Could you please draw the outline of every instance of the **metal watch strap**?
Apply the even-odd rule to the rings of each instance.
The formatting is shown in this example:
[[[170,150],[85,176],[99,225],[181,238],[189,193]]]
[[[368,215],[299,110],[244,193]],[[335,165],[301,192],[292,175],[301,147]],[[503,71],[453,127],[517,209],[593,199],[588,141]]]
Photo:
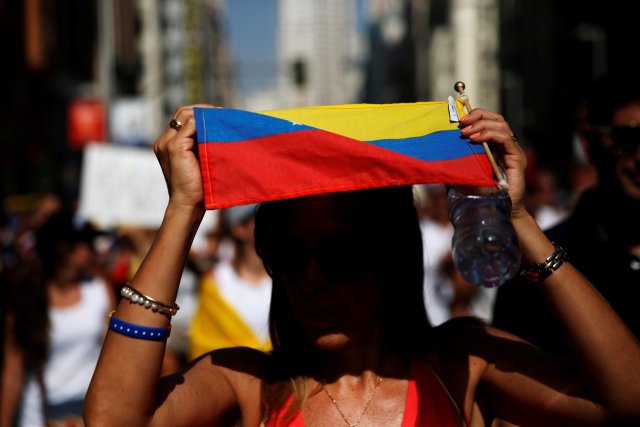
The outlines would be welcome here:
[[[552,242],[555,249],[553,253],[547,257],[545,261],[540,263],[536,263],[526,267],[521,270],[520,275],[529,283],[534,284],[538,284],[542,282],[563,264],[568,258],[565,251],[558,245],[554,242]]]

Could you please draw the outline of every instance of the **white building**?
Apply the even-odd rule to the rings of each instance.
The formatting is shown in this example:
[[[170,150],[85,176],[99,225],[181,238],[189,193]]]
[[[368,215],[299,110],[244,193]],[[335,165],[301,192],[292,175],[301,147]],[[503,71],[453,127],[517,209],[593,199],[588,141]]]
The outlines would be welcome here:
[[[278,94],[281,108],[316,105],[327,105],[357,102],[362,82],[362,71],[361,67],[362,45],[356,18],[356,0],[278,0],[278,25],[276,41],[278,68]]]
[[[419,78],[421,71],[430,76],[430,92],[434,100],[444,100],[449,95],[454,94],[453,86],[456,81],[463,81],[466,85],[466,92],[473,107],[481,107],[494,111],[499,111],[500,103],[499,32],[499,6],[497,0],[452,0],[449,4],[449,21],[440,25],[435,24],[431,31],[430,47],[426,62],[428,69],[416,70]],[[420,55],[426,52],[416,52]]]

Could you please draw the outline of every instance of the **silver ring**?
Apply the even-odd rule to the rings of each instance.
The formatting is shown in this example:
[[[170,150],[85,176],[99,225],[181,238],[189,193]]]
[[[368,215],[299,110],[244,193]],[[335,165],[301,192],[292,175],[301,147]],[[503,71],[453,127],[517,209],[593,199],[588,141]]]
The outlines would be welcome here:
[[[512,140],[517,143],[518,141],[516,136],[512,131],[511,136]]]
[[[183,124],[184,123],[182,123],[174,118],[170,120],[169,126],[177,131],[178,131],[182,128]]]

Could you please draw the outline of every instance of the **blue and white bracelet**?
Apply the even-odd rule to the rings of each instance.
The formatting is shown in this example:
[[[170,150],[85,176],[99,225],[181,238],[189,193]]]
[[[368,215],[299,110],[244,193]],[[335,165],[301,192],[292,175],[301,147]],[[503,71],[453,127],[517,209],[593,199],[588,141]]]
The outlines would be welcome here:
[[[109,330],[113,331],[126,336],[141,339],[155,341],[164,341],[170,336],[171,326],[164,328],[152,327],[148,327],[130,323],[113,316],[113,312],[111,312],[109,316]]]

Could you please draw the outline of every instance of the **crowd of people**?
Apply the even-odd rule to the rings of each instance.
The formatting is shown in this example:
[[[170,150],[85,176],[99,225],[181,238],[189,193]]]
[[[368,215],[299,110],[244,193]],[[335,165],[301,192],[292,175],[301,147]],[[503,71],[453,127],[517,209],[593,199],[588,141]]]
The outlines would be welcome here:
[[[160,229],[95,230],[53,196],[43,197],[32,211],[2,216],[1,281],[6,294],[2,310],[3,329],[0,427],[111,425],[234,425],[346,425],[492,425],[633,425],[639,421],[640,316],[635,308],[640,266],[640,91],[616,89],[617,75],[611,75],[594,86],[588,106],[588,117],[578,130],[598,173],[597,187],[576,190],[577,204],[562,204],[553,176],[544,171],[525,176],[526,156],[502,116],[477,108],[465,118],[463,135],[473,142],[488,141],[498,148],[509,179],[513,209],[512,220],[520,238],[524,266],[553,258],[558,265],[542,283],[534,285],[521,278],[493,290],[467,284],[454,269],[449,248],[453,231],[446,210],[445,185],[433,185],[337,193],[224,209],[204,237],[205,253],[195,253],[191,245],[204,215],[199,169],[192,150],[195,127],[190,106],[179,109],[174,118],[184,125],[167,128],[154,145],[172,195]],[[122,326],[163,336],[162,340],[141,340],[115,331]],[[132,292],[121,296],[123,285]]]
[[[14,231],[12,248],[5,248],[2,269],[2,287],[4,295],[3,314],[2,390],[0,424],[4,427],[13,425],[42,427],[46,421],[63,420],[70,426],[82,426],[82,412],[85,395],[98,358],[104,335],[105,316],[116,304],[115,294],[103,276],[96,271],[94,244],[95,232],[89,227],[76,224],[72,214],[63,208],[55,197],[46,197],[32,215],[25,219],[25,224]],[[9,233],[10,228],[4,228],[4,233]]]
[[[640,211],[640,90],[633,88],[619,90],[618,85],[625,75],[612,73],[600,79],[591,90],[587,102],[587,115],[579,130],[585,148],[598,174],[598,184],[580,194],[570,216],[547,231],[549,237],[571,253],[572,263],[587,277],[614,308],[636,337],[640,337],[640,316],[636,302],[640,296]],[[499,290],[494,313],[494,325],[512,332],[547,350],[570,356],[571,351],[556,322],[539,295],[529,287],[515,281],[504,286]]]
[[[3,340],[0,427],[26,426],[81,426],[83,403],[105,333],[106,318],[121,297],[120,293],[134,275],[157,233],[157,229],[126,226],[102,231],[84,220],[55,195],[47,194],[31,200],[32,206],[13,213],[3,213],[1,226],[2,250],[1,277],[5,298],[2,305]],[[244,345],[266,350],[270,348],[267,323],[271,286],[271,281],[255,251],[253,240],[253,220],[255,209],[253,205],[227,209],[220,215],[213,215],[198,237],[202,244],[194,246],[180,279],[180,291],[177,300],[181,310],[174,320],[163,361],[162,374],[170,374],[184,367],[186,363],[203,353],[217,348]]]

